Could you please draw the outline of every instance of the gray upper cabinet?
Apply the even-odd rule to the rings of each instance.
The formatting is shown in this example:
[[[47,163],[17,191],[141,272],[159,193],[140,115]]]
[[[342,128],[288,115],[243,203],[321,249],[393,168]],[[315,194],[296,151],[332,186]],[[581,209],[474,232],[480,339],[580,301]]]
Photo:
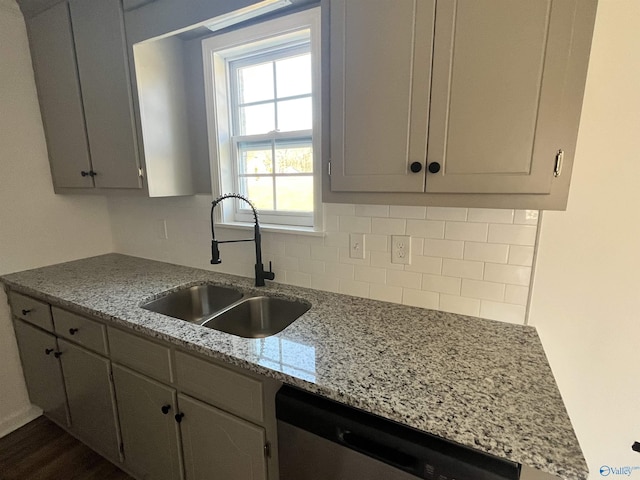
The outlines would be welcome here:
[[[347,0],[325,0],[330,12],[325,20],[330,48],[329,98],[330,118],[329,132],[330,162],[323,200],[337,202],[565,209],[576,141],[597,0]]]
[[[28,29],[38,93],[49,153],[53,180],[56,190],[70,188],[115,188],[138,189],[142,186],[139,171],[138,148],[136,138],[121,3],[117,0],[75,0],[59,3],[27,20]]]

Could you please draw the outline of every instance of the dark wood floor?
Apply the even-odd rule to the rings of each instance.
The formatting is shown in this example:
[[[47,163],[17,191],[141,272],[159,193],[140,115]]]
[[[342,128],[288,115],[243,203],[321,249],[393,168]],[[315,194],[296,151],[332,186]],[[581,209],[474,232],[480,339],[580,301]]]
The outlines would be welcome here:
[[[0,439],[0,480],[134,480],[120,470],[114,465],[90,449],[43,416],[42,416],[23,427]]]

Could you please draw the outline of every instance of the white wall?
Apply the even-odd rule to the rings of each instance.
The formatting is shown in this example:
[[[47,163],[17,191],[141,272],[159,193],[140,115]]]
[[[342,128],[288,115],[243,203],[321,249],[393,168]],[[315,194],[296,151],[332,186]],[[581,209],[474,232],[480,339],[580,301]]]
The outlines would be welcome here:
[[[32,68],[23,18],[13,0],[0,0],[0,274],[32,268],[113,251],[113,245],[106,202],[103,197],[71,196],[55,196],[53,192],[40,114],[38,106]],[[5,295],[0,290],[0,436],[29,420],[34,413],[30,408],[26,392]]]
[[[632,452],[630,447],[634,440],[640,441],[640,92],[640,0],[600,0],[575,164],[567,212],[545,212],[543,216],[529,322],[537,327],[591,471],[590,479],[603,478],[599,473],[600,466],[640,466],[640,453]],[[640,471],[635,471],[631,478],[640,477]]]

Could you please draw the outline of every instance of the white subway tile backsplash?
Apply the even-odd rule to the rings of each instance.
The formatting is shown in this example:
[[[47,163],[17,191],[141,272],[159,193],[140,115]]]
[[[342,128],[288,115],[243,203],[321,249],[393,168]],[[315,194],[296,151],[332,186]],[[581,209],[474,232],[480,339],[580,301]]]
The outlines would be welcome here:
[[[374,284],[385,284],[387,276],[387,270],[383,268],[379,268],[361,265],[355,265],[355,280],[357,281],[368,282]]]
[[[333,276],[315,274],[311,276],[311,288],[319,290],[327,291],[337,293],[338,289],[339,279]]]
[[[504,223],[508,224],[513,223],[514,217],[514,210],[504,209],[479,209],[473,208],[468,211],[467,221],[472,222],[500,223]]]
[[[402,299],[403,289],[400,287],[391,286],[387,285],[373,284],[370,286],[369,297],[372,299],[396,303],[401,303]]]
[[[464,249],[464,260],[472,260],[496,263],[507,263],[509,252],[509,245],[487,243],[465,242]]]
[[[394,235],[404,235],[406,231],[406,220],[402,219],[390,218],[373,218],[371,226],[371,232],[375,234]]]
[[[311,258],[315,260],[319,260],[333,262],[337,262],[339,259],[339,247],[333,246],[312,246],[310,252]],[[348,245],[344,248],[348,249]]]
[[[511,265],[506,265],[487,263],[485,266],[484,279],[488,281],[517,285],[528,286],[530,282],[531,268],[527,267]]]
[[[366,298],[370,297],[369,296],[369,291],[370,285],[369,283],[349,280],[339,279],[339,285],[338,289],[339,293]]]
[[[514,223],[518,224],[537,225],[539,217],[539,211],[535,210],[515,210]]]
[[[534,210],[508,210],[407,206],[326,204],[323,211],[325,235],[310,236],[297,233],[263,232],[263,257],[265,264],[272,260],[276,281],[328,291],[512,322],[523,323],[526,313],[539,212]],[[203,195],[191,198],[165,199],[114,198],[108,200],[116,248],[118,252],[250,277],[254,276],[252,244],[225,244],[222,253],[224,263],[216,266],[208,265],[210,233],[208,222],[210,197]],[[391,263],[391,235],[411,235],[412,259],[409,265]],[[349,258],[349,233],[365,233],[365,259]],[[215,231],[220,240],[238,238],[247,232],[221,227]],[[156,219],[166,219],[170,239],[157,239]]]
[[[529,288],[525,286],[510,285],[506,285],[505,296],[505,303],[520,305],[526,306],[528,301],[529,293]]]
[[[372,217],[389,217],[389,211],[390,207],[386,205],[355,205],[355,216]]]
[[[325,271],[326,275],[340,279],[353,280],[355,275],[355,267],[354,265],[338,263],[331,263],[327,262],[325,265]]]
[[[344,216],[343,215],[351,216],[355,215],[355,205],[351,204],[346,204],[328,203],[323,205],[324,209],[324,214],[328,215]]]
[[[460,295],[462,278],[448,277],[440,275],[423,274],[422,279],[422,289],[425,290],[439,293],[443,293],[453,295]]]
[[[488,224],[484,223],[452,222],[447,221],[445,227],[445,239],[452,240],[462,240],[479,242],[483,242],[487,241]]]
[[[445,221],[420,220],[408,219],[406,227],[406,234],[409,235],[425,238],[444,239]]]
[[[480,316],[484,318],[519,324],[523,324],[525,319],[526,309],[524,306],[516,305],[511,305],[503,303],[481,300]]]
[[[482,262],[464,260],[446,259],[442,259],[442,274],[446,276],[481,280],[483,277],[484,263]]]
[[[465,208],[441,207],[427,207],[427,219],[434,220],[467,221],[467,214],[468,210]]]
[[[341,216],[340,216],[338,220],[339,220],[339,231],[343,232],[354,233],[371,233],[371,217]]]
[[[422,278],[421,274],[416,272],[402,271],[394,271],[388,271],[386,280],[386,284],[400,287],[416,289],[421,289],[421,284]]]
[[[423,308],[436,309],[438,308],[439,298],[439,294],[420,290],[416,290],[405,288],[403,291],[402,303],[406,305],[414,306]]]
[[[536,238],[536,227],[527,225],[508,225],[492,224],[489,228],[489,232],[488,241],[492,243],[497,243],[534,246]]]
[[[463,241],[462,241],[427,239],[424,241],[423,254],[432,257],[438,257],[459,259],[463,259],[464,245]]]
[[[511,245],[509,249],[509,254],[508,263],[515,265],[529,266],[533,265],[534,247],[530,246]]]
[[[300,272],[312,274],[325,274],[325,264],[323,261],[304,259],[299,259],[299,268]]]
[[[405,270],[423,273],[440,274],[442,271],[442,266],[443,260],[442,258],[426,256],[416,255],[412,255],[412,260],[410,265],[405,265]]]
[[[396,264],[391,262],[391,255],[390,251],[385,252],[377,251],[373,250],[367,253],[370,259],[371,266],[380,267],[390,270],[404,270],[404,265],[400,264]],[[366,246],[366,240],[365,242],[365,248]]]
[[[390,251],[390,245],[389,236],[380,234],[365,234],[365,252],[370,251],[386,252]]]
[[[462,279],[462,283],[461,294],[463,297],[467,297],[490,300],[501,302],[504,300],[505,292],[505,285],[506,284],[466,279]]]
[[[478,316],[480,311],[480,301],[481,300],[452,295],[442,294],[440,296],[439,309],[445,311],[465,315]]]
[[[415,219],[425,219],[427,207],[415,206],[391,206],[390,209],[389,216],[394,218]]]

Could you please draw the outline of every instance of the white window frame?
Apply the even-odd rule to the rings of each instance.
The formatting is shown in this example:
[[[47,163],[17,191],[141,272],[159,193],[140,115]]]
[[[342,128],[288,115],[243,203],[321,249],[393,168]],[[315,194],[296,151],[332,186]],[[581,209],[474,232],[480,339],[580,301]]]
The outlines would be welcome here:
[[[212,190],[214,196],[234,191],[237,177],[236,144],[233,140],[233,117],[228,93],[231,86],[229,75],[229,63],[257,53],[261,50],[271,49],[284,43],[294,45],[306,40],[308,30],[312,67],[312,108],[313,112],[312,131],[308,131],[313,150],[314,215],[278,212],[272,214],[260,213],[261,223],[274,228],[315,231],[322,231],[321,146],[321,89],[320,10],[316,7],[204,39],[202,43],[210,160],[212,176]],[[217,212],[216,222],[234,225],[252,222],[252,216],[248,216],[245,207],[239,202],[223,202]],[[273,132],[264,140],[276,139],[280,136],[288,138],[286,133]]]

